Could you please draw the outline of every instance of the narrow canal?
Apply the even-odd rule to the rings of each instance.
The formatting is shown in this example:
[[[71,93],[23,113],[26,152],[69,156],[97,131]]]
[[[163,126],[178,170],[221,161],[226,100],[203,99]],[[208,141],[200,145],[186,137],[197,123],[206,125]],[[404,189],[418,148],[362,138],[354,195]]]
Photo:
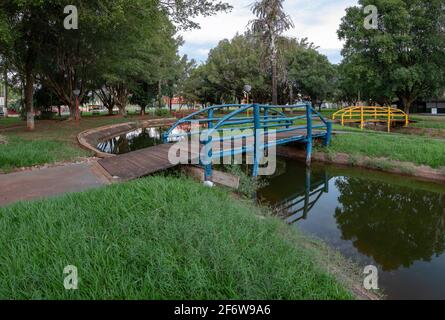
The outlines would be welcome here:
[[[379,284],[389,299],[445,299],[445,186],[421,182],[404,177],[357,169],[315,165],[309,171],[305,165],[292,160],[280,159],[277,174],[269,179],[269,185],[258,192],[259,201],[275,206],[287,222],[309,234],[317,236],[363,267],[367,265],[376,265],[379,270]]]
[[[321,239],[361,266],[374,265],[379,269],[379,284],[389,299],[445,299],[445,186],[432,183],[420,182],[413,179],[366,170],[314,164],[309,171],[303,163],[293,160],[280,158],[278,162],[276,175],[268,178],[268,185],[260,190],[257,195],[259,201],[277,208],[277,213],[289,224]],[[97,146],[102,151],[115,154],[125,153],[159,144],[165,128],[147,128],[131,132],[101,143]]]

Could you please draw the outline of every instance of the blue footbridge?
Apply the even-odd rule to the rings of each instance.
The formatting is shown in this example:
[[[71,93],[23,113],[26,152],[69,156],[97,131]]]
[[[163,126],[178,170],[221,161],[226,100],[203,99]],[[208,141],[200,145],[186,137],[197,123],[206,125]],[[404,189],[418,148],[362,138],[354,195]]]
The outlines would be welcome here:
[[[241,155],[250,161],[253,176],[258,176],[265,156],[273,147],[294,143],[304,144],[306,148],[306,161],[310,165],[314,141],[318,138],[326,147],[330,144],[332,132],[332,123],[315,110],[309,102],[293,105],[279,106],[255,104],[231,104],[211,106],[191,114],[176,122],[163,136],[163,143],[156,146],[105,159],[99,161],[100,165],[112,176],[124,180],[129,180],[145,176],[177,166],[190,164],[199,165],[204,168],[206,181],[212,181],[214,163],[232,164],[229,160]],[[172,149],[180,143],[185,144],[189,149],[186,163],[172,161],[171,157]],[[244,164],[237,162],[233,164]]]
[[[245,154],[250,155],[253,160],[253,176],[258,176],[261,160],[270,148],[275,146],[298,142],[306,145],[306,161],[310,165],[314,139],[321,139],[326,147],[330,144],[332,132],[332,123],[326,119],[314,109],[311,103],[306,102],[294,105],[279,106],[255,104],[232,104],[212,106],[196,112],[178,121],[163,135],[164,143],[171,143],[183,139],[191,141],[199,135],[200,144],[204,151],[195,157],[199,158],[199,162],[205,169],[205,180],[211,180],[213,163],[226,163],[221,160],[225,158],[233,159],[235,155]],[[176,133],[178,128],[191,128],[189,132]],[[205,134],[201,133],[205,127]]]

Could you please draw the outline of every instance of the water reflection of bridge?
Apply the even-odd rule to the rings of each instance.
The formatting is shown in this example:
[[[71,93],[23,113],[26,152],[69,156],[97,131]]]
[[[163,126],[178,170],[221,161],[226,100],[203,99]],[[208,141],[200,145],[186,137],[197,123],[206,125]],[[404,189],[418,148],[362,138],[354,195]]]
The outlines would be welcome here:
[[[279,215],[284,218],[287,223],[292,224],[301,220],[307,219],[309,213],[320,199],[324,193],[329,193],[329,183],[330,179],[326,171],[323,176],[314,178],[309,167],[306,171],[305,187],[303,191],[289,197],[277,204],[276,209]]]

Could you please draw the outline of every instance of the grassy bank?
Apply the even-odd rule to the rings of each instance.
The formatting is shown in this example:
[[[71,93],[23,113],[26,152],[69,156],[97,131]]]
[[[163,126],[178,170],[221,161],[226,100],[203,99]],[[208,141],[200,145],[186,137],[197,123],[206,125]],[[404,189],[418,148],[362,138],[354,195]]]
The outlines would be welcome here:
[[[230,195],[221,190],[207,188],[183,178],[152,177],[139,181],[35,203],[22,203],[0,210],[0,244],[2,248],[0,259],[0,297],[4,299],[30,298],[35,299],[248,299],[350,299],[352,295],[316,263],[315,252],[302,244],[301,236],[275,218],[257,216],[258,210],[249,204],[233,200]],[[79,272],[79,291],[66,291],[63,286],[64,268],[68,265],[75,265]]]
[[[41,139],[39,140],[30,140],[15,136],[7,136],[7,144],[0,144],[0,172],[9,172],[16,168],[25,167],[31,167],[37,165],[73,160],[82,157],[90,155],[89,153],[70,143],[62,143],[56,140]]]
[[[133,121],[150,119],[150,116],[130,116],[126,118],[119,116],[99,116],[95,117],[86,117],[79,122],[71,121],[49,120],[36,121],[36,130],[32,132],[26,131],[26,123],[17,118],[9,118],[0,120],[0,133],[6,137],[9,142],[7,145],[0,145],[0,172],[7,172],[16,168],[47,164],[62,161],[73,161],[82,156],[87,156],[91,155],[80,147],[77,140],[77,135],[86,130],[103,126]]]
[[[445,130],[445,116],[429,116],[417,115],[413,115],[409,118],[414,121],[415,121],[415,123],[411,123],[410,126],[420,128],[440,129]]]
[[[433,168],[440,168],[445,166],[445,141],[435,140],[424,137],[411,136],[392,134],[393,135],[378,133],[358,133],[356,134],[339,134],[334,137],[329,152],[340,153],[378,158],[386,158],[399,161],[410,162],[419,165],[427,165]],[[324,149],[319,150],[324,152]]]

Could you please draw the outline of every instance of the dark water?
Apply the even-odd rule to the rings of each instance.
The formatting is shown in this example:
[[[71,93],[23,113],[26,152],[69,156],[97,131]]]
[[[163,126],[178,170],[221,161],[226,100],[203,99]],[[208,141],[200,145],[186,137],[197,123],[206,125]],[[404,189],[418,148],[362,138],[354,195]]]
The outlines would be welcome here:
[[[97,146],[98,150],[106,153],[115,154],[123,154],[134,151],[158,145],[162,143],[162,134],[168,130],[168,128],[142,128],[137,130],[117,136],[113,138],[106,141],[100,142]]]
[[[280,208],[284,219],[308,233],[318,236],[345,255],[363,266],[374,265],[379,269],[379,284],[389,299],[445,299],[445,186],[415,181],[405,177],[401,177],[370,171],[324,166],[315,166],[310,170],[296,161],[280,159],[277,175],[270,179],[270,184],[258,192],[260,200]]]
[[[142,128],[122,134],[105,141],[100,142],[96,147],[99,150],[106,153],[115,154],[119,155],[146,148],[158,145],[163,143],[163,134],[167,132],[171,127],[156,127],[154,128]],[[191,131],[190,125],[184,124],[174,129],[172,133],[174,135],[180,135]],[[172,141],[177,141],[183,138],[179,137]]]

